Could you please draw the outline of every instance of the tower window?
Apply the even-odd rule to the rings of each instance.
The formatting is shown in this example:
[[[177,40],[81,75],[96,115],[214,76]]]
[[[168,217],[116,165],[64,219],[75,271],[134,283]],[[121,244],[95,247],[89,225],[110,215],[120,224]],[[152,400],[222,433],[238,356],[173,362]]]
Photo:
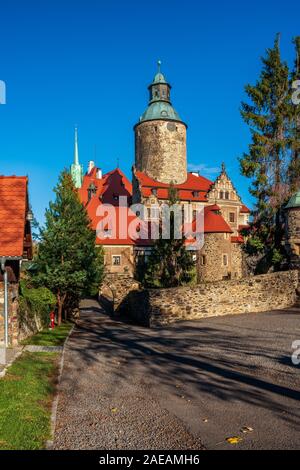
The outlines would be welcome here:
[[[223,266],[228,266],[228,255],[227,254],[223,254]]]
[[[222,191],[220,191],[220,196],[219,194],[220,199],[224,199],[224,192]]]
[[[228,200],[229,200],[229,193],[227,190],[225,193],[225,199]]]
[[[207,264],[207,259],[206,255],[201,255],[200,260],[201,265],[204,266]]]
[[[229,219],[230,223],[234,223],[235,221],[235,213],[231,212],[229,214]]]

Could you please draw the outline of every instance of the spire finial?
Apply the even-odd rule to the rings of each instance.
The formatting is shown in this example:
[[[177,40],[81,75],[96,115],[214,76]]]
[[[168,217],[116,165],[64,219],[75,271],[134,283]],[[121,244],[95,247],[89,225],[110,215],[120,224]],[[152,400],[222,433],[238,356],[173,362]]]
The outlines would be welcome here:
[[[75,138],[74,155],[74,161],[75,165],[79,165],[79,161],[78,146],[78,128],[76,124],[75,126]]]
[[[226,173],[226,169],[225,162],[222,162],[222,167],[221,165],[222,171],[222,173]]]
[[[161,60],[158,60],[157,64],[158,66],[158,73],[161,73],[161,64],[162,64]]]

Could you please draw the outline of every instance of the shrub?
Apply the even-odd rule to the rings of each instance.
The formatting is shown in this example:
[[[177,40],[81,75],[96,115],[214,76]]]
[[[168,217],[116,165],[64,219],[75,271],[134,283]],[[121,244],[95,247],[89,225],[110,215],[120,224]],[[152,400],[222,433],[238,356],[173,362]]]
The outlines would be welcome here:
[[[56,303],[56,298],[49,289],[45,287],[33,288],[28,286],[25,280],[20,281],[19,311],[20,313],[20,322],[33,321],[38,321],[42,327],[48,326],[49,321],[49,315],[51,310],[55,307]]]

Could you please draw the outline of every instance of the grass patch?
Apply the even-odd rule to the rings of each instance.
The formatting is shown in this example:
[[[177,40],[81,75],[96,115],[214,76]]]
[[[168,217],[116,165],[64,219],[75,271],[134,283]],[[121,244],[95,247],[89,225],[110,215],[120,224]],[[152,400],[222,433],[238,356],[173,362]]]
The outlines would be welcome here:
[[[74,324],[70,322],[65,322],[67,323],[62,323],[60,327],[57,327],[53,330],[46,329],[28,338],[22,342],[23,345],[27,345],[50,346],[62,346],[64,343],[73,325]]]
[[[14,363],[9,369],[5,377],[0,380],[0,450],[32,450],[43,449],[46,441],[50,438],[50,427],[51,405],[54,392],[58,365],[58,354],[54,353],[34,353],[25,352]]]

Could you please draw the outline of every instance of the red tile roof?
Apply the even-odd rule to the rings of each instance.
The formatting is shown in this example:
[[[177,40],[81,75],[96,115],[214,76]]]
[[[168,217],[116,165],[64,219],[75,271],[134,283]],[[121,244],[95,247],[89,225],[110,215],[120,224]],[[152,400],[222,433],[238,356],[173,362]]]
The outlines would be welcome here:
[[[152,240],[148,240],[148,233],[147,228],[148,224],[140,219],[127,207],[114,207],[112,212],[105,210],[105,205],[100,204],[101,210],[101,215],[95,215],[92,220],[92,228],[98,232],[97,234],[96,243],[100,245],[125,245],[146,246],[150,244]],[[140,239],[144,236],[146,239]],[[102,233],[106,231],[108,234]],[[136,234],[136,227],[138,231]]]
[[[206,206],[204,209],[204,233],[234,233],[230,227],[224,219],[222,215],[217,212],[221,209],[216,205]]]
[[[244,243],[244,239],[243,236],[239,235],[240,236],[232,236],[231,238],[231,242],[234,243],[240,243],[240,244]]]
[[[188,173],[187,180],[181,184],[175,184],[174,186],[178,191],[178,196],[180,200],[190,201],[207,202],[207,193],[213,183],[205,177],[196,175],[192,173]],[[141,190],[142,196],[147,197],[151,196],[153,194],[153,190],[157,190],[157,197],[160,199],[168,199],[168,189],[171,184],[162,183],[152,179],[144,173],[139,171],[135,171],[135,175],[139,182]]]
[[[25,229],[27,205],[27,185],[28,181],[27,177],[8,176],[0,176],[0,256],[7,257],[23,257]]]
[[[251,213],[250,209],[245,205],[243,203],[240,213]]]
[[[129,200],[132,195],[132,184],[121,170],[118,168],[104,175],[100,179],[96,177],[97,169],[95,166],[88,175],[84,175],[82,187],[78,191],[80,199],[87,207],[89,213],[89,205],[93,205],[95,199],[99,200],[103,203],[115,205],[115,206],[119,204],[118,200],[114,199],[114,196],[127,196]],[[92,183],[96,186],[96,195],[88,202],[88,189]]]

